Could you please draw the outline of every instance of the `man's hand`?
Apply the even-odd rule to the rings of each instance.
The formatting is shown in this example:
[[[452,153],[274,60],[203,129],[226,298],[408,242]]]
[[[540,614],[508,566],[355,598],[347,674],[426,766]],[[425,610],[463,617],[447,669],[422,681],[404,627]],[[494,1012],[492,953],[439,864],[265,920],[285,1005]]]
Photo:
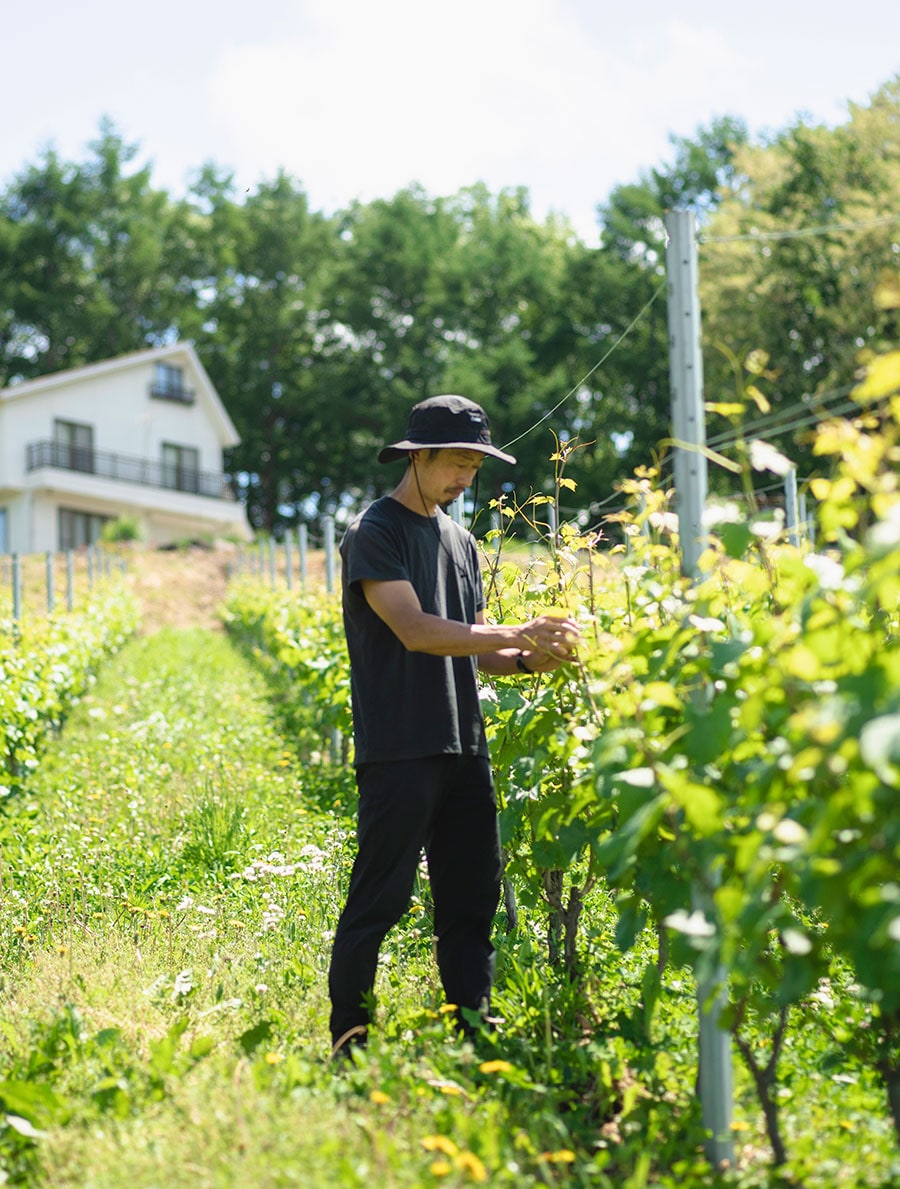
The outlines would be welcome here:
[[[532,672],[549,672],[575,657],[581,634],[580,628],[574,619],[547,615],[542,615],[521,626],[521,646],[524,662]]]

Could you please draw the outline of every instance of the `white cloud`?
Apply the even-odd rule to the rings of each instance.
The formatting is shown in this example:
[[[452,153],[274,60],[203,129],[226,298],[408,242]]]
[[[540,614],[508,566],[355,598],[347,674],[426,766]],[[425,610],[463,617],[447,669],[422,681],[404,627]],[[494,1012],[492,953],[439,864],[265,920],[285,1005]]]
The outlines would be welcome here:
[[[635,158],[651,166],[666,154],[669,128],[688,133],[710,116],[708,94],[727,96],[729,83],[746,75],[748,63],[719,33],[672,21],[629,46],[597,44],[563,0],[460,0],[450,9],[404,0],[375,6],[360,0],[308,4],[309,27],[300,38],[224,48],[210,83],[212,110],[233,144],[233,157],[269,177],[281,164],[304,182],[314,202],[334,207],[357,195],[368,200],[418,180],[431,193],[447,193],[482,179],[493,189],[506,185],[529,184],[539,215],[551,207],[569,212],[583,231],[592,221],[593,205],[605,198],[612,184],[635,177]]]
[[[591,239],[594,206],[616,185],[669,158],[669,132],[687,136],[719,114],[745,116],[752,131],[782,127],[800,110],[830,121],[843,118],[846,99],[861,103],[896,71],[897,7],[886,0],[860,0],[850,26],[841,8],[818,12],[813,32],[807,14],[779,0],[758,0],[752,15],[714,0],[697,0],[677,10],[663,0],[613,7],[588,0],[458,0],[451,7],[420,0],[211,0],[159,0],[136,40],[116,0],[86,0],[84,5],[48,0],[43,6],[11,6],[3,31],[10,48],[0,75],[0,105],[14,114],[0,143],[0,182],[52,140],[64,155],[79,159],[104,113],[153,161],[154,180],[178,193],[193,170],[209,159],[234,172],[243,189],[283,167],[301,179],[314,205],[332,209],[353,199],[389,195],[415,179],[436,195],[482,180],[493,189],[527,184],[538,216],[553,208],[569,213],[581,233]]]

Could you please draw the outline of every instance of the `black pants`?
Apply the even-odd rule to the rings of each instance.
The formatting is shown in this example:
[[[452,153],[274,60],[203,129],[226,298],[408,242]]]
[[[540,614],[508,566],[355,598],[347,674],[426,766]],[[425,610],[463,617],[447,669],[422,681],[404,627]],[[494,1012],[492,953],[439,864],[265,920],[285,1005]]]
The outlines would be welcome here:
[[[489,760],[476,756],[442,755],[413,760],[359,765],[358,853],[353,867],[348,897],[335,933],[329,977],[332,1039],[336,1041],[352,1028],[369,1023],[367,1003],[373,991],[379,948],[385,936],[407,910],[421,853],[425,849],[434,904],[438,967],[448,1003],[477,1010],[489,1002],[494,969],[491,929],[499,898],[502,867],[495,798]]]

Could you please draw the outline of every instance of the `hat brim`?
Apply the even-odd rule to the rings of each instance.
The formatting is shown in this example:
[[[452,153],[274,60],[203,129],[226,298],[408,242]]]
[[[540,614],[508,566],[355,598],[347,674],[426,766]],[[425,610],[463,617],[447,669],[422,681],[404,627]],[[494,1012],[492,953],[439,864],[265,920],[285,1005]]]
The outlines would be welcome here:
[[[517,461],[515,457],[491,445],[462,441],[433,443],[415,442],[408,440],[403,440],[383,447],[377,456],[380,463],[386,463],[398,460],[414,450],[427,449],[462,449],[476,452],[491,456],[509,464],[513,464]]]

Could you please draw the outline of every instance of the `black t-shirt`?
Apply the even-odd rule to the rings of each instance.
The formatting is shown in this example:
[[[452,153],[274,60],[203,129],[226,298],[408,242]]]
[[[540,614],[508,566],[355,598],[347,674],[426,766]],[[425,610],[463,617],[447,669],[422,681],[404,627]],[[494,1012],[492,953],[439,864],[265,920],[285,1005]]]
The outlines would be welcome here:
[[[485,602],[474,538],[442,511],[432,518],[416,514],[391,497],[380,498],[350,524],[341,544],[344,623],[350,658],[356,763],[408,759],[440,754],[489,754],[478,697],[476,657],[443,657],[410,651],[368,605],[361,588],[362,580],[411,582],[425,612],[465,623],[474,623]]]

